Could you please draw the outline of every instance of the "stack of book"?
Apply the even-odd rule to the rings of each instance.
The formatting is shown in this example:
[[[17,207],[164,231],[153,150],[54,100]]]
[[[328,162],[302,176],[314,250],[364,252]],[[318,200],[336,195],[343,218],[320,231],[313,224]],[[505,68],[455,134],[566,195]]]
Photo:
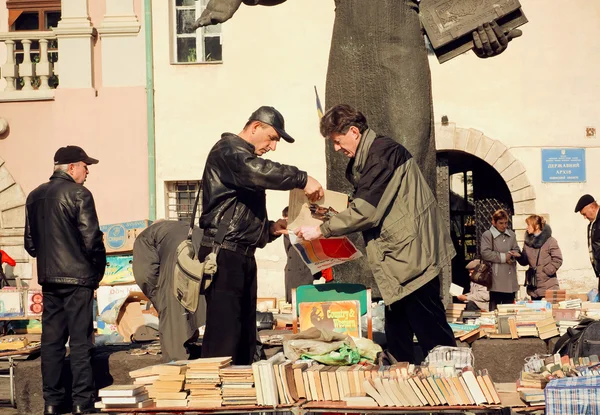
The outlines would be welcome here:
[[[581,309],[582,305],[582,303],[581,299],[577,298],[576,299],[572,299],[561,301],[559,301],[559,308],[562,309]]]
[[[232,361],[231,357],[219,357],[217,358],[204,358],[188,361],[188,369],[186,373],[185,384],[185,389],[189,390],[188,407],[203,408],[221,407],[222,403],[220,370],[230,366]]]
[[[144,385],[112,385],[99,390],[98,396],[101,398],[101,401],[95,403],[95,407],[99,409],[110,409],[133,408],[144,408],[152,405],[152,401],[149,397]]]
[[[516,316],[516,324],[517,332],[519,337],[538,337],[538,332],[536,324],[541,321],[545,320],[547,318],[552,316],[552,314],[544,309],[539,310],[533,309],[519,311]]]
[[[496,319],[495,312],[482,312],[480,317],[478,320],[481,329],[487,333],[496,333]]]
[[[493,404],[500,404],[500,399],[492,381],[486,371],[476,372],[470,367],[465,368],[456,375],[448,375],[443,376],[432,374],[427,367],[416,367],[412,373],[409,372],[405,375],[399,374],[393,367],[387,368],[380,368],[374,371],[370,370],[362,385],[368,396],[372,397],[379,406],[408,407],[454,405],[480,405],[484,403]]]
[[[538,336],[543,340],[551,338],[559,335],[558,329],[555,321],[553,317],[549,317],[536,323],[536,325],[538,332]]]
[[[257,405],[257,400],[256,391],[254,387],[254,378],[251,366],[229,366],[220,370],[220,375],[222,387],[222,395],[223,405]]]
[[[567,333],[568,328],[571,327],[576,327],[579,323],[581,321],[575,320],[561,320],[557,322],[558,326],[558,329],[560,337],[561,336]]]
[[[466,307],[466,304],[462,303],[452,303],[448,305],[446,309],[446,313],[447,321],[452,323],[457,322],[462,322],[461,316],[463,311]]]
[[[149,391],[150,397],[155,400],[156,407],[160,408],[175,407],[187,407],[187,396],[188,392],[183,389],[187,367],[186,362],[172,362],[172,363],[157,365],[152,367],[152,374],[158,375],[158,379],[154,381],[151,385],[146,386]]]
[[[151,386],[154,382],[158,380],[159,375],[154,374],[152,370],[153,366],[149,366],[129,372],[129,376],[133,379],[133,385]]]
[[[587,302],[582,304],[582,311],[585,315],[585,317],[597,319],[600,319],[600,303],[597,303]]]
[[[563,290],[547,290],[545,294],[545,299],[549,302],[553,304],[557,304],[562,301],[564,301],[567,299],[567,295],[566,290],[562,289]]]

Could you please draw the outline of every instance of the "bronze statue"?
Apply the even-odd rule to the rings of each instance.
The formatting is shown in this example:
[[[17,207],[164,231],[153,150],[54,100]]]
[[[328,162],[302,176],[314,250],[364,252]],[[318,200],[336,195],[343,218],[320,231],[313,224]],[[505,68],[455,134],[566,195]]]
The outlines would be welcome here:
[[[406,147],[413,155],[432,190],[436,191],[436,154],[432,105],[431,81],[427,51],[419,18],[419,0],[335,0],[336,9],[326,84],[326,108],[344,103],[360,110],[367,118],[371,127],[380,134],[392,137]],[[474,52],[481,58],[496,56],[504,51],[511,39],[521,35],[520,30],[513,30],[506,35],[494,21],[480,26],[473,32]],[[195,28],[224,22],[231,18],[241,4],[274,6],[286,0],[210,0],[205,10],[196,23]],[[327,140],[327,188],[338,191],[350,192],[351,188],[344,175],[348,159],[332,150],[331,140]],[[358,260],[335,267],[335,280],[340,281],[361,282],[368,286],[376,287],[366,262]],[[358,245],[363,246],[362,241],[354,240]]]

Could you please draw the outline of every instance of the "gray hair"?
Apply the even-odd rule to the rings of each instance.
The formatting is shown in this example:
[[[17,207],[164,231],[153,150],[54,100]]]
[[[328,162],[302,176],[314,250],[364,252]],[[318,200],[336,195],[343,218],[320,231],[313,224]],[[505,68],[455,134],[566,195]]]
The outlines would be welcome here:
[[[69,164],[59,164],[54,166],[54,171],[60,171],[67,172]]]

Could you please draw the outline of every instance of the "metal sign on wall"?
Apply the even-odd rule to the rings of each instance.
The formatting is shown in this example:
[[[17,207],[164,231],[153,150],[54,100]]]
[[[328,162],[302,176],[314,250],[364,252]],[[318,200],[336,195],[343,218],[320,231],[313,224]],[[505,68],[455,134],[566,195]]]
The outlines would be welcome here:
[[[585,156],[585,149],[581,148],[570,148],[566,149],[542,149],[542,182],[586,182]]]

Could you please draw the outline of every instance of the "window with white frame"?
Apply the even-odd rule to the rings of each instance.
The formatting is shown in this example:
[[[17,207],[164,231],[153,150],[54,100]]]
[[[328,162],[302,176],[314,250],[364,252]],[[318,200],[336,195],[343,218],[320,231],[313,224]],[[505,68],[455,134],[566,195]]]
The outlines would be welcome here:
[[[172,220],[177,220],[189,222],[192,214],[196,196],[201,187],[201,181],[170,181],[165,183],[166,193],[165,197],[166,205],[166,218]],[[200,198],[195,221],[197,226],[202,209]]]
[[[194,32],[189,33],[189,29],[201,15],[209,0],[171,0],[173,3],[173,13],[172,28],[173,32],[172,59],[172,63],[195,63],[218,62],[222,62],[222,48],[221,25],[214,25],[200,28]]]

